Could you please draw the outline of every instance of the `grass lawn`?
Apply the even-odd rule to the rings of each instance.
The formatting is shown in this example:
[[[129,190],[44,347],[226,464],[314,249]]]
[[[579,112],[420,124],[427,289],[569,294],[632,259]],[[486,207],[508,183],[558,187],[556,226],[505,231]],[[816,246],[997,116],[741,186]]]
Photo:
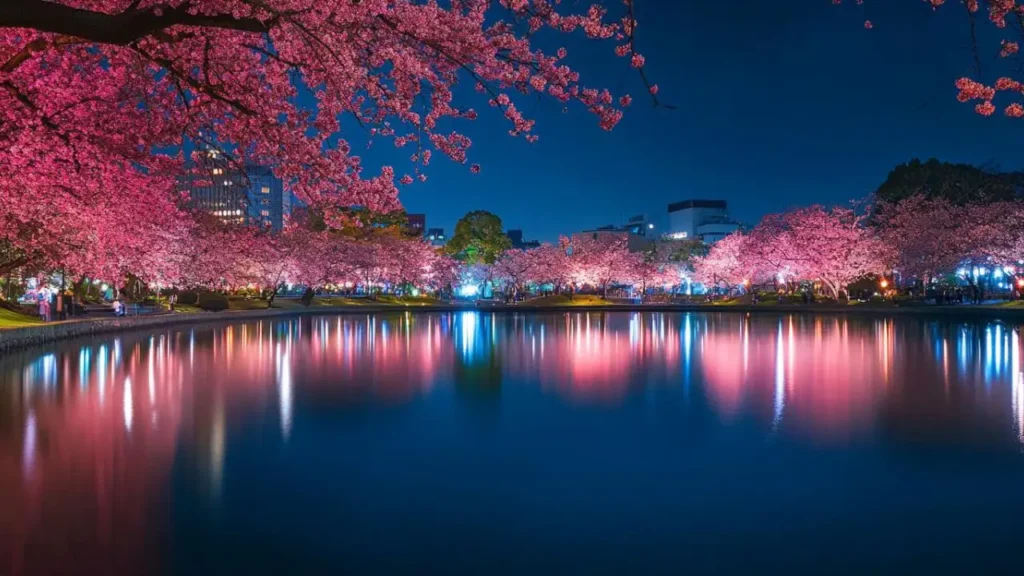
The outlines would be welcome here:
[[[342,296],[328,296],[326,297],[315,297],[313,305],[316,306],[329,306],[333,307],[356,306],[364,306],[374,304],[373,302],[363,298],[353,298]]]
[[[416,297],[409,296],[399,297],[384,295],[375,300],[363,298],[352,298],[341,296],[316,297],[310,307],[352,307],[385,305],[400,306],[432,306],[446,303],[433,297],[422,296]],[[232,296],[229,300],[229,310],[238,310],[243,311],[267,309],[267,301],[262,299],[250,299]],[[274,300],[272,309],[302,309],[306,308],[298,298],[278,298]],[[174,310],[179,313],[198,313],[203,311],[196,306],[177,304]]]
[[[444,304],[440,299],[428,296],[406,296],[398,297],[391,295],[382,295],[377,298],[376,303],[412,306],[430,306]],[[371,301],[369,304],[375,303]]]
[[[1020,308],[1024,307],[1024,300],[1010,300],[988,305],[986,305],[990,307],[1001,308]]]
[[[229,297],[229,310],[263,310],[268,309],[267,302],[266,300],[258,299],[251,299],[236,297]],[[278,302],[276,299],[273,307],[278,307]]]
[[[4,308],[0,308],[0,328],[17,328],[40,324],[41,322],[38,318],[21,314]]]
[[[523,304],[533,306],[583,306],[606,305],[614,305],[614,303],[595,295],[585,295],[577,294],[571,299],[566,294],[558,294],[539,297],[525,301]]]

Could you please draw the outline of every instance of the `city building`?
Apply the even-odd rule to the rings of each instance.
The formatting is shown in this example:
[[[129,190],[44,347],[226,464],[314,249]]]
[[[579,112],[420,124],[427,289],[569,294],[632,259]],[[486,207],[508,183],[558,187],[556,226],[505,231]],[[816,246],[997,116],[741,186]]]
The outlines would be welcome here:
[[[579,235],[588,236],[596,240],[604,236],[627,236],[629,252],[642,252],[647,250],[654,244],[654,238],[643,235],[633,234],[628,226],[621,226],[608,225],[583,231]]]
[[[646,215],[635,215],[628,219],[626,226],[631,234],[642,237],[655,237],[655,224],[646,217]]]
[[[525,241],[523,238],[523,231],[520,229],[510,229],[506,231],[506,235],[511,242],[513,249],[517,249],[526,250],[536,248],[540,246],[540,242],[535,240],[529,241]]]
[[[193,209],[207,212],[225,223],[261,226],[276,231],[281,230],[289,213],[296,202],[290,191],[286,191],[282,181],[274,175],[271,169],[254,165],[247,165],[244,170],[228,169],[216,166],[209,168],[205,174],[192,171],[182,179],[182,188],[189,193],[189,203]],[[216,158],[216,153],[211,151],[211,158]]]
[[[447,240],[444,229],[440,228],[429,228],[426,233],[426,239],[432,246],[439,247],[446,245]]]
[[[628,237],[628,247],[631,252],[641,252],[649,250],[653,245],[656,238],[654,232],[655,226],[643,215],[638,215],[629,218],[626,224],[621,226],[611,225],[602,226],[594,229],[584,230],[580,234],[589,236],[594,239],[607,235],[624,235]]]
[[[426,214],[407,214],[406,233],[411,236],[423,236],[426,229]]]
[[[720,200],[706,200],[694,199],[673,203],[668,206],[669,222],[668,229],[665,234],[667,238],[679,240],[684,239],[697,239],[708,243],[712,243],[738,230],[739,223],[729,218],[727,202]]]

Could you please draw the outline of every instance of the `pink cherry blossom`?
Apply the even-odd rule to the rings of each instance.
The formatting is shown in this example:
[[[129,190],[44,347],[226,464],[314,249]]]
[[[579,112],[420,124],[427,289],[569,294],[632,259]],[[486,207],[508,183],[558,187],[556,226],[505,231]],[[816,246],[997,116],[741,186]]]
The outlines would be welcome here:
[[[475,118],[475,110],[455,96],[455,84],[467,80],[492,99],[513,133],[535,142],[534,125],[510,95],[542,92],[567,104],[574,101],[595,115],[601,128],[611,129],[622,116],[611,97],[584,84],[579,73],[563,63],[566,49],[546,54],[519,25],[613,41],[609,55],[633,32],[632,5],[619,6],[626,15],[619,21],[602,7],[534,0],[423,2],[416,0],[19,0],[13,8],[0,10],[0,166],[0,241],[10,244],[17,256],[0,265],[7,268],[32,264],[71,269],[83,274],[165,275],[158,268],[175,258],[144,253],[187,236],[191,225],[176,183],[186,172],[207,170],[197,150],[215,150],[221,167],[267,165],[310,207],[359,205],[385,212],[399,208],[394,169],[365,167],[342,129],[343,123],[361,124],[372,139],[391,139],[397,147],[414,145],[426,165],[432,149],[464,163],[473,143],[457,130],[458,122]],[[297,104],[303,88],[313,94],[314,106],[308,109]]]
[[[1014,69],[1020,71],[1020,51],[1019,42],[1015,40],[999,39],[999,45],[995,46],[990,32],[995,32],[996,37],[1004,35],[1008,28],[1020,33],[1020,24],[1024,15],[1024,5],[1018,0],[991,0],[981,3],[977,0],[963,0],[962,4],[967,9],[959,11],[959,16],[970,21],[963,24],[971,29],[971,48],[974,52],[976,67],[980,68],[982,62],[997,55],[1002,58],[1014,60]],[[974,108],[977,113],[984,116],[991,116],[996,109],[995,99],[995,90],[1007,90],[1003,88],[993,88],[971,78],[960,78],[956,83],[958,100],[965,103],[977,100],[982,101],[974,104]],[[1003,96],[1015,99],[1006,106],[1007,116],[1017,118],[1015,104],[1021,104],[1024,93],[1018,88]],[[946,0],[926,0],[934,10],[952,10],[957,13]],[[985,26],[985,20],[975,17],[983,5],[987,8],[987,21],[990,26]],[[872,20],[864,20],[864,27],[870,29],[874,27]],[[872,3],[861,0],[856,0],[857,5]],[[832,0],[832,4],[843,4],[842,0]],[[877,5],[883,4],[882,0],[871,0]],[[978,69],[974,72],[980,76],[982,70]],[[1011,27],[1007,27],[1007,20],[1011,21]]]

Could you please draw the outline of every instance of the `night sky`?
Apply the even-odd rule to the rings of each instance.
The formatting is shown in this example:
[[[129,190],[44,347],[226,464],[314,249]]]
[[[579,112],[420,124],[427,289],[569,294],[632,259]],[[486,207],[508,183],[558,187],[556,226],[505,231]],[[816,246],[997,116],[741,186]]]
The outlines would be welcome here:
[[[971,72],[973,59],[963,7],[954,1],[936,12],[918,0],[876,0],[865,9],[848,1],[837,7],[828,0],[637,0],[638,48],[647,58],[647,73],[660,86],[662,99],[677,109],[652,108],[637,74],[611,52],[615,44],[562,35],[541,37],[541,47],[569,49],[568,63],[581,72],[586,84],[633,95],[635,102],[617,128],[609,134],[598,127],[596,118],[575,104],[564,114],[560,104],[533,96],[517,100],[519,107],[537,120],[535,145],[507,135],[508,122],[466,87],[461,103],[472,102],[481,115],[476,122],[461,122],[457,128],[474,139],[469,160],[483,165],[478,175],[438,154],[426,173],[429,181],[401,188],[401,199],[409,212],[426,212],[428,227],[442,227],[450,232],[458,218],[469,210],[482,209],[497,213],[509,228],[524,228],[526,237],[552,241],[557,235],[624,221],[632,214],[648,214],[660,227],[667,223],[666,204],[694,197],[728,200],[733,218],[754,223],[762,214],[810,203],[839,204],[870,194],[893,166],[914,157],[999,166],[1007,170],[1024,169],[1022,123],[999,115],[985,119],[955,100],[954,79]],[[372,173],[380,163],[394,163],[398,175],[411,172],[410,149],[396,150],[388,141],[378,141],[362,154]],[[998,38],[983,36],[983,80],[997,74]],[[863,28],[865,17],[874,21],[873,30]],[[986,34],[996,30],[983,21]]]

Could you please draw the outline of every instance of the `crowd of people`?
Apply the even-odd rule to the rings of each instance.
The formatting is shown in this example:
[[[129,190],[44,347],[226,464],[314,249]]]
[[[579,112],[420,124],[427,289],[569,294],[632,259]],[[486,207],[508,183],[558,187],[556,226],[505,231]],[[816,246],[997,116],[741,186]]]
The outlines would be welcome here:
[[[53,322],[67,320],[87,314],[84,302],[76,298],[72,290],[43,289],[36,292],[34,299],[40,320],[44,322]],[[113,314],[119,317],[128,315],[128,307],[121,297],[115,297],[111,303]]]
[[[73,294],[70,290],[65,291],[57,290],[40,290],[37,294],[37,301],[39,318],[45,322],[66,320],[70,317],[85,312],[81,304],[75,301]]]

